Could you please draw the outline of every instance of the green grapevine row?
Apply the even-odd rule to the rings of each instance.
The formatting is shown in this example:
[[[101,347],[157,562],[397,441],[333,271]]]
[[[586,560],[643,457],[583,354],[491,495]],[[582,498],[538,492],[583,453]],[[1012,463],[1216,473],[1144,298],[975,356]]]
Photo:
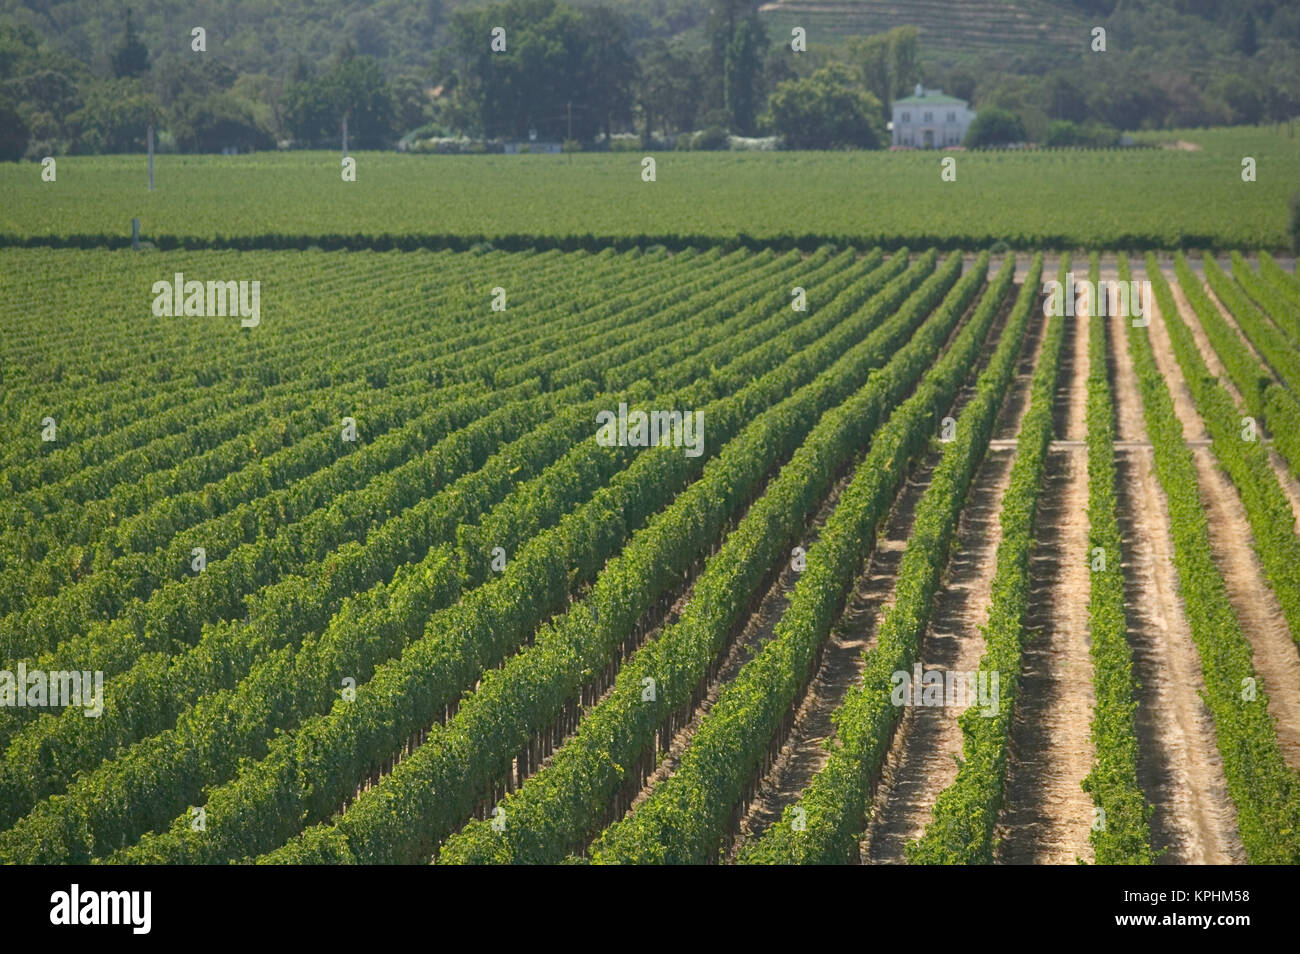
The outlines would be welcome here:
[[[970,706],[960,718],[964,739],[963,758],[956,780],[940,794],[923,837],[907,845],[907,861],[914,864],[991,863],[993,830],[1002,804],[1008,741],[1018,685],[1028,603],[1030,556],[1034,540],[1034,520],[1049,445],[1053,432],[1053,409],[1064,336],[1064,317],[1050,317],[1039,361],[1031,387],[1030,404],[1021,425],[1014,462],[1000,513],[1001,536],[984,635],[987,648],[979,671],[998,674],[999,702],[995,715]],[[1069,258],[1063,255],[1058,278],[1063,281]]]
[[[440,856],[444,862],[489,861],[553,862],[584,842],[609,812],[611,801],[628,782],[639,784],[660,727],[669,733],[695,700],[722,647],[769,576],[771,564],[803,527],[804,515],[819,502],[838,468],[810,466],[856,426],[864,434],[910,391],[961,315],[959,307],[938,310],[885,370],[876,374],[850,403],[827,417],[805,447],[709,560],[679,621],[665,630],[658,639],[637,652],[619,672],[612,692],[579,723],[577,734],[557,752],[554,760],[501,805],[509,820],[504,833],[476,821],[449,841]],[[947,284],[920,290],[907,307],[917,322],[936,302]],[[954,296],[969,298],[981,276],[973,273]],[[645,679],[655,679],[657,697],[649,702],[641,700]],[[894,343],[907,326],[889,333]],[[950,260],[943,271],[952,272],[956,260]]]
[[[1300,641],[1300,540],[1294,532],[1295,516],[1270,465],[1267,452],[1256,435],[1245,436],[1240,412],[1226,389],[1211,375],[1188,327],[1177,310],[1170,290],[1152,255],[1148,259],[1148,273],[1173,345],[1173,350],[1196,407],[1211,436],[1213,453],[1236,487],[1245,511],[1255,549],[1295,640]],[[1181,258],[1180,279],[1196,314],[1206,317],[1217,311],[1191,275]]]
[[[606,830],[591,846],[595,863],[702,863],[716,856],[728,832],[728,824],[754,776],[764,770],[780,740],[781,718],[791,710],[815,673],[822,648],[851,588],[871,550],[869,545],[917,456],[928,447],[938,418],[949,407],[974,366],[1012,278],[1015,266],[1009,260],[952,346],[937,362],[932,342],[925,358],[931,365],[916,390],[872,436],[871,446],[807,555],[807,565],[771,638],[741,669],[699,724],[674,774],[652,792],[644,804]],[[983,254],[956,294],[940,307],[960,315],[978,293],[988,269],[988,255]],[[856,417],[859,409],[846,406],[845,412]]]
[[[569,574],[556,574],[553,564],[580,565],[579,580],[596,569],[599,558],[583,556],[591,526],[610,523],[649,507],[656,497],[650,488],[676,486],[662,475],[683,470],[680,450],[665,454],[647,452],[626,472],[587,506],[566,518],[557,529],[534,539],[511,561],[501,579],[474,591],[454,609],[434,616],[421,639],[409,646],[400,659],[381,667],[369,683],[358,690],[356,702],[308,724],[289,745],[277,745],[269,757],[234,782],[234,790],[244,793],[241,804],[256,790],[276,798],[307,799],[316,817],[333,809],[367,767],[383,753],[394,751],[401,740],[436,718],[480,667],[493,664],[557,606],[555,598],[542,599],[548,589],[565,598],[558,586]],[[139,847],[148,857],[160,851],[199,851],[204,858],[221,851],[222,840],[250,837],[237,816],[221,828],[221,812],[210,810],[208,836],[200,845],[185,844],[176,827],[152,843],[148,838]],[[722,399],[705,412],[712,434],[728,434],[729,425],[716,423],[719,415],[775,391],[792,370],[789,364],[770,372],[735,397]],[[807,342],[797,328],[765,346],[772,359],[785,360]],[[280,786],[279,770],[284,757],[291,756],[307,778],[317,778],[310,789]],[[841,334],[800,355],[835,354]],[[291,826],[281,837],[292,833],[296,811],[280,821]],[[903,281],[914,283],[921,272],[916,270]],[[739,384],[744,376],[722,374]],[[530,593],[530,601],[516,598],[518,592]],[[399,707],[385,716],[381,707]],[[219,788],[208,801],[221,799]]]
[[[1229,793],[1236,806],[1238,827],[1246,852],[1253,863],[1295,863],[1300,860],[1300,777],[1283,761],[1263,690],[1251,691],[1256,684],[1251,647],[1230,607],[1224,581],[1213,561],[1206,515],[1201,503],[1192,451],[1187,448],[1166,382],[1155,362],[1147,331],[1126,325],[1148,433],[1154,447],[1157,477],[1168,501],[1175,554],[1174,559],[1191,634],[1201,659],[1205,701],[1211,711]],[[1120,279],[1129,279],[1127,258],[1120,256]]]
[[[856,860],[873,781],[882,766],[902,711],[890,701],[895,672],[912,670],[951,545],[954,530],[972,479],[983,457],[1020,352],[1037,297],[1042,265],[1042,255],[1035,255],[990,363],[978,379],[975,393],[957,421],[955,440],[946,448],[917,507],[912,533],[899,566],[894,603],[878,626],[876,648],[868,652],[861,686],[854,687],[832,717],[837,742],[820,770],[795,804],[786,808],[781,819],[743,846],[737,861],[747,864],[843,864]]]
[[[1132,653],[1128,644],[1120,531],[1117,516],[1115,441],[1116,431],[1108,372],[1107,317],[1089,313],[1089,374],[1087,382],[1087,411],[1089,548],[1094,560],[1099,550],[1103,564],[1093,566],[1088,614],[1094,675],[1095,707],[1091,726],[1096,760],[1083,784],[1102,813],[1089,834],[1097,864],[1149,864],[1153,861],[1148,820],[1151,815],[1137,777],[1136,703]],[[1090,280],[1099,288],[1099,256],[1094,251],[1090,261]]]

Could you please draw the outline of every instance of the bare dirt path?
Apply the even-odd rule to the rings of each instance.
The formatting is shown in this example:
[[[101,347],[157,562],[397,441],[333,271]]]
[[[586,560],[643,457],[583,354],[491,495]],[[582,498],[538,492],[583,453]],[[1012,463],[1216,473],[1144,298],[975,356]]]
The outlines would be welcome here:
[[[1016,373],[999,414],[988,452],[975,474],[958,526],[945,580],[935,598],[931,621],[923,639],[920,657],[923,670],[974,672],[986,647],[979,627],[986,621],[997,547],[1001,539],[999,516],[1014,457],[1016,436],[1028,404],[1031,380],[1040,352],[1045,321],[1039,313],[1031,326],[1032,339],[1022,353]],[[864,863],[905,863],[905,843],[922,835],[939,793],[955,780],[963,739],[958,720],[963,706],[911,706],[906,709],[883,768],[860,853]]]
[[[1095,756],[1089,727],[1095,702],[1088,622],[1088,603],[1090,591],[1087,450],[1086,443],[1054,443],[1048,453],[1044,484],[1037,509],[1030,575],[1030,602],[1026,621],[1028,632],[1022,655],[1022,671],[1010,736],[1005,802],[996,833],[998,862],[1017,864],[1069,864],[1094,860],[1089,835],[1093,812],[1091,797],[1081,788]],[[1067,319],[1056,405],[1056,435],[1068,442],[1086,442],[1087,377],[1089,369],[1087,312]]]
[[[1127,330],[1118,319],[1110,319],[1109,336],[1112,383],[1117,412],[1117,487],[1128,632],[1137,680],[1138,782],[1155,810],[1151,819],[1152,842],[1163,863],[1179,864],[1244,863],[1245,856],[1237,831],[1235,809],[1228,796],[1211,716],[1200,696],[1203,687],[1199,655],[1190,635],[1173,560],[1173,548],[1167,504],[1155,472],[1154,455],[1148,441],[1135,371],[1127,344]],[[1164,329],[1158,318],[1152,317],[1151,328]]]

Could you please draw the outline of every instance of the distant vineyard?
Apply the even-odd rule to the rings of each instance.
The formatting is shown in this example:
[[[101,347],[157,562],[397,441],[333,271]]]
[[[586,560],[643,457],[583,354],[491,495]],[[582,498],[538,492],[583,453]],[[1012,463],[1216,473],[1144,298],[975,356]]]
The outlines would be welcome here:
[[[1088,35],[1088,22],[1063,4],[1050,4],[1032,0],[983,0],[954,3],[943,0],[912,0],[905,4],[883,0],[779,0],[760,5],[760,16],[773,35],[787,35],[792,26],[804,26],[813,42],[836,43],[847,37],[882,33],[899,26],[915,26],[919,29],[921,49],[964,54],[981,53],[1005,57],[1009,51],[1036,52],[1047,49],[1064,56],[1081,51],[1081,38]]]
[[[22,322],[0,345],[0,654],[0,863],[954,863],[1300,862],[1300,444],[1300,280],[1266,253],[1185,258],[947,253],[933,243],[894,250],[825,242],[804,250],[724,247],[380,252],[0,249],[0,294]],[[654,233],[704,180],[734,192],[736,209],[712,193],[700,236],[774,213],[748,158],[685,165],[695,184],[679,188],[666,155],[656,184],[640,183],[634,159],[578,159],[598,184],[585,195],[564,191],[565,164],[428,165],[429,188],[364,203],[424,160],[371,156],[375,189],[299,206],[294,178],[321,155],[260,158],[227,223],[203,199],[130,193],[163,235],[255,239],[252,210],[283,209],[286,235],[365,234],[387,215],[416,237],[452,223],[523,223],[504,198],[480,209],[474,190],[526,168],[569,210],[570,235]],[[1231,162],[1155,154],[1087,159],[1097,176],[1183,161],[1230,184],[1164,217],[1216,221],[1210,244],[1244,242],[1273,218],[1234,201]],[[1021,204],[969,219],[959,245],[1027,217],[1116,237],[1136,216],[1106,217],[1073,178],[1056,184],[1085,214]],[[60,164],[59,181],[109,230],[130,203],[111,181],[136,160]],[[1045,317],[1043,282],[1150,280],[1149,310],[1117,316],[1103,290]],[[874,165],[870,158],[792,156],[760,167],[816,191]],[[66,227],[58,199],[43,220],[25,183],[2,223],[13,235]],[[963,176],[1059,170],[1053,156],[964,158]],[[168,170],[241,193],[238,162],[188,161]],[[871,205],[822,199],[831,221],[884,236]],[[75,703],[51,705],[55,673],[103,677]],[[592,222],[583,209],[624,189],[661,198],[615,202]],[[473,177],[468,192],[438,178],[445,167]],[[258,282],[259,321],[238,310]],[[14,673],[50,679],[39,699]],[[780,192],[783,211],[798,210],[797,185]],[[209,309],[226,281],[230,307]]]
[[[956,181],[942,182],[938,153],[684,153],[649,151],[657,162],[655,182],[642,181],[642,152],[564,156],[412,156],[389,153],[359,154],[356,182],[342,182],[339,156],[327,153],[258,154],[239,157],[157,157],[156,191],[149,193],[144,157],[58,158],[56,182],[45,182],[36,163],[1,167],[0,244],[127,247],[136,217],[144,240],[160,248],[470,249],[485,242],[517,252],[542,247],[596,250],[661,244],[675,250],[722,241],[746,246],[814,249],[826,242],[949,249],[983,247],[999,241],[1023,250],[1083,248],[1288,248],[1286,200],[1300,177],[1300,144],[1285,128],[1161,134],[1161,139],[1193,139],[1201,149],[956,153]],[[1256,159],[1256,182],[1242,182],[1242,158]]]

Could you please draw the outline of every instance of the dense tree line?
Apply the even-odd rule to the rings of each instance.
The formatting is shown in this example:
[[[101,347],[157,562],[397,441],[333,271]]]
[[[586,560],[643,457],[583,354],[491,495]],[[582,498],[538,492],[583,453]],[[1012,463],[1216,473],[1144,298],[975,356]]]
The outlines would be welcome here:
[[[0,158],[141,150],[153,123],[159,150],[188,152],[338,146],[345,116],[354,148],[383,148],[430,137],[569,140],[574,148],[608,148],[615,133],[633,133],[646,143],[676,143],[679,148],[727,148],[728,135],[777,137],[798,148],[882,148],[892,103],[920,82],[965,99],[986,115],[967,145],[997,144],[1008,135],[1057,147],[1112,145],[1128,130],[1252,123],[1290,119],[1300,108],[1300,10],[1262,0],[1164,0],[1171,18],[1110,0],[1059,0],[1076,11],[1105,19],[1117,41],[1104,60],[1064,61],[1049,49],[977,65],[927,55],[913,26],[794,51],[790,36],[772,34],[755,0],[716,0],[705,10],[681,0],[634,4],[615,0],[510,0],[457,7],[452,0],[387,0],[360,12],[327,2],[323,17],[342,22],[324,54],[321,35],[310,29],[258,42],[280,46],[274,65],[266,65],[244,23],[264,24],[265,10],[210,33],[208,50],[195,51],[186,33],[130,12],[116,13],[105,49],[89,44],[74,24],[56,38],[11,15],[0,16]],[[425,43],[421,64],[413,64],[407,41]],[[1192,72],[1178,65],[1195,53],[1204,64]]]

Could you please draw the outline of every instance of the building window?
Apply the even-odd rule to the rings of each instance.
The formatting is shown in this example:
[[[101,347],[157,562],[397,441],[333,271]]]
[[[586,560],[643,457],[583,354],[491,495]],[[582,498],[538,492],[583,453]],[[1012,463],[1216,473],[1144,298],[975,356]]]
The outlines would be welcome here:
[[[910,122],[910,112],[904,111],[901,115],[901,122]]]
[[[924,122],[933,122],[933,116],[932,112],[927,111],[924,115]]]
[[[950,111],[947,116],[947,121],[951,123],[956,121],[956,115],[955,111]]]

